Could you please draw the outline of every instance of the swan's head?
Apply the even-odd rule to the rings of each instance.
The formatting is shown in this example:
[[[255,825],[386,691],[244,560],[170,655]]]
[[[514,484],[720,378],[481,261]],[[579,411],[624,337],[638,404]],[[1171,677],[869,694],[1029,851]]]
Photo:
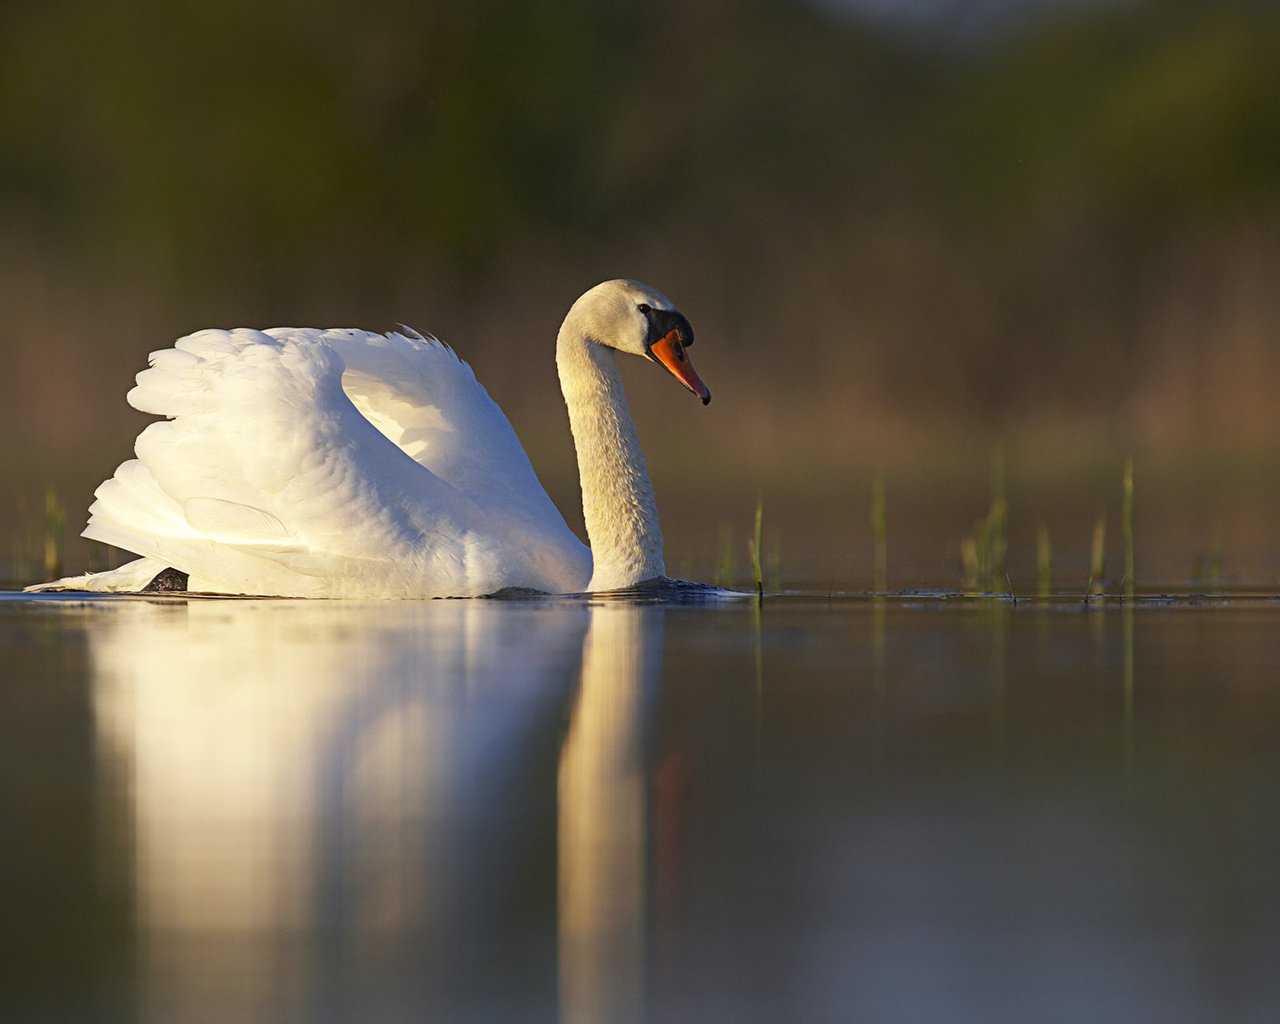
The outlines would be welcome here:
[[[569,314],[580,320],[585,336],[591,341],[625,352],[640,356],[663,366],[682,384],[701,399],[704,405],[710,402],[711,394],[694,369],[686,350],[694,341],[693,330],[687,319],[665,295],[643,284],[628,280],[610,280],[597,285],[579,298]]]

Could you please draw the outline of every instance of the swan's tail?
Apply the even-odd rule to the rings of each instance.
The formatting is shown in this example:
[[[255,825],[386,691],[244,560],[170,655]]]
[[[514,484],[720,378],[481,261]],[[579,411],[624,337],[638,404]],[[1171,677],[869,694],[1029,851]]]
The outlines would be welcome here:
[[[144,590],[166,566],[161,560],[143,556],[112,570],[62,578],[57,580],[24,588],[25,592],[83,591],[92,592],[127,592],[134,593]]]

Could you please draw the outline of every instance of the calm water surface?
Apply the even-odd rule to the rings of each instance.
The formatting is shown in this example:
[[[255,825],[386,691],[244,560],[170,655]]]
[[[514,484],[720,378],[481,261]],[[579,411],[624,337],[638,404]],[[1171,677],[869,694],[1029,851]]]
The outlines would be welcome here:
[[[1264,598],[1092,607],[897,597],[881,601],[796,596],[692,606],[573,600],[353,603],[0,596],[1,1020],[28,1022],[599,1022],[1274,1021],[1280,1013],[1280,602]]]

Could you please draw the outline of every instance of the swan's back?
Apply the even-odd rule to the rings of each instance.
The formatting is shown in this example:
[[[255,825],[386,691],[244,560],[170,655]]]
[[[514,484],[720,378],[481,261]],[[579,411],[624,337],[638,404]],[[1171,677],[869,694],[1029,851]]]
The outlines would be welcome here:
[[[590,553],[568,528],[539,483],[510,425],[465,364],[440,342],[396,334],[298,329],[199,331],[154,354],[128,399],[135,408],[167,418],[144,429],[136,444],[137,459],[125,463],[99,488],[85,535],[188,572],[191,590],[309,596],[472,596],[515,585],[562,592],[583,589],[590,576]]]

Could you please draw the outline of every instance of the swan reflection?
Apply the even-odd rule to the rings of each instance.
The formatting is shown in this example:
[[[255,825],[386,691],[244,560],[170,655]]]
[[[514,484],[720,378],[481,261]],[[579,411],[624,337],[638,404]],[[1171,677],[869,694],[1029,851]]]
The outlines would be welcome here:
[[[561,1002],[565,1024],[643,1019],[647,835],[646,775],[641,771],[646,710],[651,706],[660,667],[662,631],[661,609],[613,604],[594,608],[583,654],[582,683],[561,761],[559,776],[559,898]]]
[[[124,601],[100,607],[108,625],[92,632],[97,728],[106,772],[131,779],[129,834],[137,930],[138,1017],[155,1021],[254,1019],[398,1019],[451,1011],[492,1019],[631,1020],[644,1016],[648,829],[645,721],[655,693],[662,641],[662,608],[574,601],[377,604],[234,601]]]

